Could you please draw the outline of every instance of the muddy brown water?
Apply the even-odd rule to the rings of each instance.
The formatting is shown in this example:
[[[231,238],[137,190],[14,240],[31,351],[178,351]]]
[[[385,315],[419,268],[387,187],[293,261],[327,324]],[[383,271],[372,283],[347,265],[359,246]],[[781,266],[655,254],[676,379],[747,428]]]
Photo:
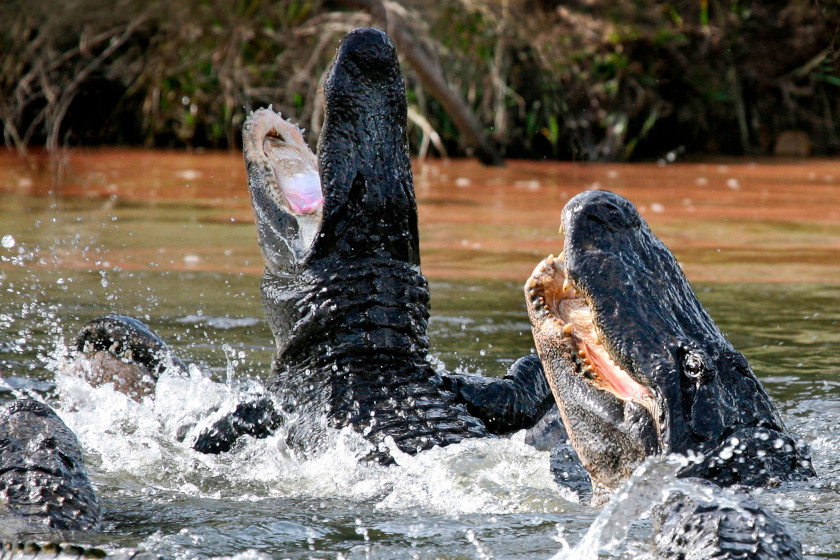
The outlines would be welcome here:
[[[431,161],[415,164],[415,179],[420,221],[424,274],[433,279],[472,279],[521,281],[528,276],[536,260],[558,250],[559,213],[566,201],[580,190],[598,188],[614,191],[632,200],[659,237],[673,250],[692,281],[840,282],[840,160],[776,160],[662,164],[598,164],[510,161],[502,168],[487,168],[471,160]],[[48,172],[32,172],[11,152],[0,152],[0,192],[4,193],[4,222],[9,233],[19,232],[13,214],[25,223],[29,205],[51,204],[59,212],[78,205],[113,220],[144,224],[128,233],[135,237],[130,245],[116,238],[101,250],[109,252],[111,266],[141,269],[150,265],[163,270],[197,270],[254,274],[261,268],[241,155],[233,152],[189,153],[170,151],[95,150],[71,152],[61,187],[52,187]],[[88,266],[88,261],[70,253],[57,266]],[[175,223],[180,219],[194,228]]]
[[[0,400],[30,394],[50,401],[83,442],[91,475],[105,502],[106,531],[88,539],[107,548],[136,547],[170,558],[250,557],[263,558],[548,558],[569,544],[577,557],[594,557],[578,543],[599,514],[556,489],[548,478],[546,457],[515,441],[478,442],[431,452],[386,469],[357,463],[352,436],[338,434],[329,455],[312,460],[290,457],[278,440],[253,441],[226,457],[199,457],[178,441],[177,433],[264,380],[273,348],[257,294],[262,267],[240,154],[101,149],[69,151],[62,186],[51,186],[49,173],[31,170],[11,152],[0,152],[0,373],[3,379],[33,379],[58,386],[45,392],[37,385],[5,390],[0,380]],[[433,311],[429,329],[435,355],[448,369],[497,375],[532,346],[521,287],[538,260],[560,249],[559,216],[564,203],[581,189],[602,188],[618,192],[635,203],[656,234],[673,250],[704,304],[736,346],[746,354],[791,428],[811,441],[819,477],[816,482],[758,496],[800,536],[808,558],[840,558],[840,258],[840,160],[724,160],[668,164],[595,164],[511,161],[503,168],[485,168],[472,161],[415,161],[423,270],[431,282]],[[140,316],[162,333],[185,358],[202,366],[189,380],[167,380],[154,400],[137,403],[65,375],[66,345],[84,321],[112,310]],[[640,558],[649,539],[649,523],[641,521],[614,547],[599,555]]]

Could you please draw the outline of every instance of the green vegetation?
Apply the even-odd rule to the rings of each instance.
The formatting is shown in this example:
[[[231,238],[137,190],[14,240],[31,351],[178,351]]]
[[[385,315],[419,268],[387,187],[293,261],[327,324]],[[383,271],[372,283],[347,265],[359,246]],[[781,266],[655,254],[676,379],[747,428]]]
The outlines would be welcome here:
[[[390,23],[404,27],[431,59],[437,61],[451,86],[467,103],[500,151],[508,157],[619,159],[657,158],[670,151],[735,154],[771,152],[776,136],[787,129],[807,132],[817,154],[840,152],[840,4],[834,0],[670,0],[571,0],[408,0],[388,4]],[[132,0],[13,0],[4,2],[0,46],[0,108],[5,142],[25,154],[31,145],[44,145],[52,152],[64,145],[119,144],[155,146],[235,147],[246,112],[269,104],[317,133],[322,113],[318,90],[341,35],[356,26],[377,24],[370,14],[350,7],[359,3],[309,0],[150,0],[138,3]],[[458,128],[410,67],[405,67],[409,101],[437,133],[450,156],[468,153]],[[413,146],[420,146],[425,133],[419,124],[411,130]]]

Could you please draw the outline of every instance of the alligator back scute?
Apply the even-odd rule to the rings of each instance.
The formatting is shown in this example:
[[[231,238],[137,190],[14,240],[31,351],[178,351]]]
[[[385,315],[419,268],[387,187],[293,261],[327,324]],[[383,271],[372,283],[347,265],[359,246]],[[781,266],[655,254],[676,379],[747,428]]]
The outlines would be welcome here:
[[[64,543],[50,542],[7,542],[0,542],[0,560],[99,560],[103,559],[114,560],[158,560],[158,556],[145,552],[139,552],[133,549],[123,549],[113,552],[108,552],[99,548]]]
[[[707,560],[799,560],[803,558],[801,545],[795,536],[775,517],[761,505],[750,498],[739,497],[736,505],[732,503],[732,497],[722,503],[700,501],[687,497],[682,497],[668,507],[660,510],[653,522],[659,526],[655,539],[654,557],[658,559]],[[718,490],[715,496],[723,496]]]
[[[85,472],[82,452],[76,437],[48,405],[32,400],[16,400],[0,408],[0,517],[10,517],[37,527],[59,530],[80,531],[99,529],[100,507],[92,486]]]

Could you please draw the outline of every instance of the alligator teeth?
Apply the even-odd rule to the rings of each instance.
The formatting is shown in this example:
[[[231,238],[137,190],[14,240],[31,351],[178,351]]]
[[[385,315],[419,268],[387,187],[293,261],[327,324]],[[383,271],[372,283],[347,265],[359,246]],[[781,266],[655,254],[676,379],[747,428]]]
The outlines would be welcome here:
[[[528,287],[532,289],[536,288],[537,283],[536,279],[532,276],[528,281]]]
[[[571,323],[566,323],[562,328],[563,332],[566,334],[571,334],[573,330],[573,324]]]
[[[585,357],[586,355],[586,351],[582,349],[580,350],[578,350],[578,355],[581,357]]]
[[[572,288],[571,282],[567,279],[569,278],[564,278],[563,284],[562,288],[563,292],[568,292],[570,288]]]
[[[565,251],[561,251],[561,252],[558,257],[559,259],[564,261],[565,259]]]

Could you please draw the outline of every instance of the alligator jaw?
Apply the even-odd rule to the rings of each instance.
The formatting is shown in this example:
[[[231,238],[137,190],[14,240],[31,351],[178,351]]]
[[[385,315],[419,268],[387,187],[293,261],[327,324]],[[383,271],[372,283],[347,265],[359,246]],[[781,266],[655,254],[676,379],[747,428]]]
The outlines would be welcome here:
[[[258,110],[250,114],[243,127],[243,149],[255,213],[263,218],[258,223],[260,238],[267,264],[299,262],[305,258],[318,232],[322,220],[324,199],[318,169],[317,159],[308,147],[299,128],[269,108]],[[284,257],[278,260],[278,252]]]
[[[574,447],[593,480],[593,487],[614,488],[647,456],[674,453],[695,456],[700,462],[684,471],[685,475],[700,476],[725,484],[764,484],[773,480],[812,476],[808,452],[795,443],[744,356],[734,349],[698,300],[673,254],[651,231],[634,206],[621,196],[604,191],[583,191],[568,202],[561,215],[565,232],[563,257],[542,262],[526,286],[526,298],[537,348]],[[735,440],[742,443],[741,455],[731,461],[717,452]],[[790,452],[768,449],[761,441],[790,441]]]
[[[604,342],[586,297],[577,289],[566,275],[562,252],[558,258],[551,255],[538,264],[526,285],[526,298],[530,314],[541,322],[549,322],[554,333],[574,358],[578,371],[594,389],[604,391],[621,400],[635,402],[649,410],[653,418],[658,418],[658,405],[651,389],[635,380],[613,357]]]
[[[570,438],[593,483],[593,505],[603,499],[632,473],[633,469],[649,455],[661,453],[664,448],[661,408],[654,390],[634,378],[611,352],[602,335],[588,300],[566,275],[564,257],[562,252],[559,257],[549,256],[538,265],[525,285],[525,295],[536,346]]]

